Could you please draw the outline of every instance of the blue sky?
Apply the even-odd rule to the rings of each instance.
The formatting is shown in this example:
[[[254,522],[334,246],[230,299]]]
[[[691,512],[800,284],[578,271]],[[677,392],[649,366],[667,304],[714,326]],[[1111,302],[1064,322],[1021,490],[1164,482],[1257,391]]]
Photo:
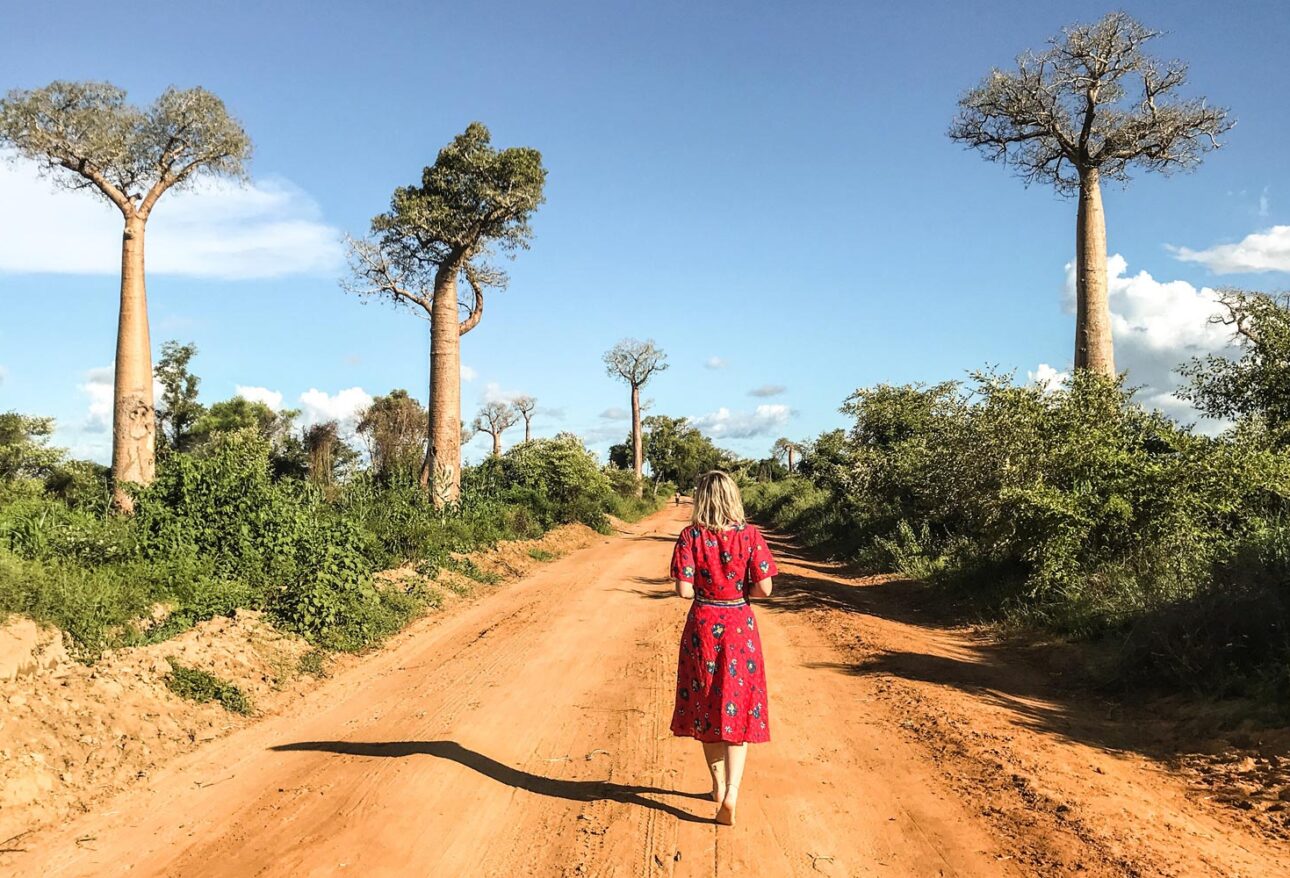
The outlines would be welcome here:
[[[343,293],[335,237],[358,232],[472,119],[489,124],[496,144],[539,147],[549,170],[547,201],[535,218],[533,247],[509,264],[511,288],[491,299],[482,325],[463,340],[465,417],[487,397],[525,391],[539,398],[538,435],[573,429],[602,449],[626,432],[626,389],[604,375],[600,354],[622,336],[654,337],[672,364],[647,390],[657,412],[692,417],[724,446],[761,456],[779,434],[802,438],[843,423],[836,406],[859,385],[959,377],[985,364],[1048,375],[1069,368],[1072,329],[1066,266],[1073,254],[1074,205],[951,143],[945,135],[959,93],[1070,22],[1098,19],[1109,7],[1087,3],[602,3],[227,3],[137,2],[128,28],[105,30],[97,4],[16,5],[0,35],[0,89],[39,87],[54,79],[109,79],[146,104],[166,85],[203,86],[220,95],[254,138],[253,189],[165,196],[151,220],[148,248],[154,347],[171,338],[196,342],[204,401],[224,399],[243,387],[319,418],[400,386],[425,399],[426,325],[405,313]],[[1154,51],[1191,62],[1191,90],[1231,108],[1239,124],[1198,172],[1166,179],[1144,174],[1105,193],[1120,362],[1150,402],[1186,414],[1171,394],[1171,364],[1225,342],[1206,322],[1212,286],[1290,287],[1290,103],[1285,100],[1283,58],[1290,25],[1281,3],[1127,3],[1145,24],[1168,32]],[[57,416],[60,443],[103,460],[105,383],[115,344],[117,220],[86,195],[57,194],[18,164],[0,173],[0,349],[0,408]]]

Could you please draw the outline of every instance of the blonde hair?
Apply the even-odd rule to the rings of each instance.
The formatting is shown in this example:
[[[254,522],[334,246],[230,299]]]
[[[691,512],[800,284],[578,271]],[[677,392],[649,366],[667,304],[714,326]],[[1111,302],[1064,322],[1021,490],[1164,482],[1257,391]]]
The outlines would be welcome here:
[[[746,520],[740,492],[736,483],[728,474],[717,469],[703,474],[697,479],[692,518],[692,525],[714,531],[719,531],[729,526],[743,524]]]

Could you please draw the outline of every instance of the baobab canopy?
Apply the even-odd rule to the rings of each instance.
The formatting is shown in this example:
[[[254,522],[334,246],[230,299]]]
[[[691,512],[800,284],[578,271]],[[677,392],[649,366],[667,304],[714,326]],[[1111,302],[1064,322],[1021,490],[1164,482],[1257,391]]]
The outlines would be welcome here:
[[[124,211],[133,210],[146,215],[163,191],[190,183],[198,172],[242,178],[251,153],[251,140],[218,97],[202,88],[183,90],[168,87],[147,109],[126,103],[126,91],[106,82],[56,82],[38,90],[12,90],[0,104],[0,142],[10,143],[22,156],[39,162],[59,184],[75,189],[91,189]]]
[[[1013,72],[997,69],[960,99],[960,112],[951,127],[950,137],[982,151],[988,158],[1010,164],[1024,180],[1050,183],[1065,195],[1077,193],[1082,169],[1097,168],[1103,178],[1125,180],[1132,165],[1159,171],[1194,168],[1206,151],[1219,145],[1217,138],[1232,126],[1226,111],[1198,97],[1183,97],[1179,93],[1186,81],[1187,65],[1176,60],[1162,62],[1143,53],[1144,46],[1160,35],[1123,13],[1113,13],[1095,24],[1070,26],[1043,51],[1022,53]]]

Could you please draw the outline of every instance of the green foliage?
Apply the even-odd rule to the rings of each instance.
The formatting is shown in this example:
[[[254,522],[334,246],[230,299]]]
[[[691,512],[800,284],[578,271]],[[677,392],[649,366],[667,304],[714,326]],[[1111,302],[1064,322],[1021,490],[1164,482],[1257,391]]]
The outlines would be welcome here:
[[[544,199],[543,191],[546,175],[537,149],[516,147],[499,150],[492,147],[489,129],[479,122],[473,122],[438,154],[434,165],[424,168],[421,185],[397,188],[393,196],[389,213],[376,217],[372,226],[387,247],[397,250],[411,244],[421,256],[439,266],[457,253],[472,257],[491,242],[506,251],[526,247],[531,236],[530,217]]]
[[[240,688],[233,684],[203,670],[182,665],[172,656],[166,659],[172,668],[165,678],[167,687],[181,697],[200,703],[215,701],[229,711],[248,716],[252,711],[250,700]]]
[[[173,340],[163,343],[161,355],[153,372],[163,389],[156,413],[158,445],[165,450],[186,451],[194,444],[193,429],[206,412],[206,408],[197,401],[200,379],[190,371],[189,364],[197,352],[195,344],[181,345]]]
[[[292,421],[300,412],[293,410],[276,412],[264,403],[237,396],[230,399],[212,404],[193,424],[190,432],[193,443],[209,443],[220,434],[247,431],[255,432],[267,442],[275,444],[283,442],[289,436]]]
[[[427,419],[427,413],[423,406],[403,389],[397,389],[385,396],[377,396],[363,414],[357,426],[357,432],[366,439],[370,452],[372,473],[384,481],[412,481],[418,474],[424,453]]]
[[[730,454],[717,447],[685,418],[672,418],[660,415],[645,417],[642,423],[645,458],[656,481],[668,481],[691,490],[699,475],[710,470],[724,467],[730,463]]]
[[[1219,294],[1226,313],[1221,322],[1233,327],[1235,338],[1243,352],[1237,360],[1213,355],[1192,361],[1179,370],[1192,381],[1180,394],[1212,417],[1264,423],[1284,444],[1290,433],[1290,296],[1226,289]]]
[[[1219,437],[1201,436],[1137,405],[1120,385],[1081,370],[1065,387],[1051,391],[1014,385],[1008,376],[977,374],[971,384],[884,386],[857,391],[842,408],[854,421],[849,433],[826,433],[805,449],[799,476],[746,486],[744,499],[754,514],[799,533],[807,544],[825,545],[874,569],[896,569],[965,593],[1002,617],[1077,635],[1131,636],[1180,673],[1189,666],[1214,681],[1223,675],[1212,668],[1222,651],[1218,631],[1231,629],[1236,619],[1214,609],[1243,595],[1266,610],[1243,636],[1250,645],[1244,669],[1271,660],[1284,617],[1278,552],[1290,552],[1281,525],[1290,501],[1290,458],[1260,423],[1246,423]],[[1229,620],[1187,635],[1184,629],[1204,615],[1183,609],[1203,606],[1210,620]]]
[[[11,411],[0,413],[0,481],[11,481],[22,478],[35,479],[45,478],[63,458],[64,450],[48,446],[48,441],[53,432],[54,418],[27,416]]]
[[[143,197],[192,182],[202,174],[241,177],[252,149],[249,138],[218,97],[200,88],[184,90],[168,88],[146,109],[127,104],[125,91],[108,83],[57,81],[37,90],[11,90],[0,103],[0,145],[12,146],[22,156],[40,162],[62,185],[78,189],[91,180],[100,193],[126,211],[134,211]]]
[[[110,473],[109,468],[91,461],[81,460],[62,461],[50,469],[44,480],[45,491],[51,496],[60,500],[72,509],[101,513],[107,510],[111,504]]]
[[[491,458],[463,473],[463,491],[470,494],[491,496],[502,502],[516,504],[532,510],[541,530],[554,525],[579,521],[602,531],[608,527],[604,512],[611,501],[612,489],[608,478],[601,470],[594,456],[577,437],[566,433],[556,437],[539,439],[514,446],[501,456]]]
[[[501,582],[502,578],[500,574],[480,568],[470,558],[455,558],[449,560],[445,566],[449,569],[453,570],[474,581],[482,584],[493,585]]]

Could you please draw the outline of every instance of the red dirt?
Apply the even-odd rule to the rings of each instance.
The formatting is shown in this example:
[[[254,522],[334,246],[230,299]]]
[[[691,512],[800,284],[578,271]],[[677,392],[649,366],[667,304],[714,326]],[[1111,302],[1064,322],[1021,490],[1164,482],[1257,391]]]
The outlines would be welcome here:
[[[283,711],[184,755],[86,815],[8,844],[0,868],[14,876],[632,875],[1149,876],[1283,876],[1285,845],[1195,790],[1195,785],[1137,747],[1122,718],[1053,686],[1052,674],[963,631],[924,621],[906,585],[854,579],[781,546],[776,596],[759,607],[774,715],[773,742],[752,749],[736,828],[715,827],[698,745],[668,735],[676,645],[685,610],[662,577],[683,509],[669,508],[625,532],[543,567],[519,582],[415,624],[378,653],[346,668]]]

